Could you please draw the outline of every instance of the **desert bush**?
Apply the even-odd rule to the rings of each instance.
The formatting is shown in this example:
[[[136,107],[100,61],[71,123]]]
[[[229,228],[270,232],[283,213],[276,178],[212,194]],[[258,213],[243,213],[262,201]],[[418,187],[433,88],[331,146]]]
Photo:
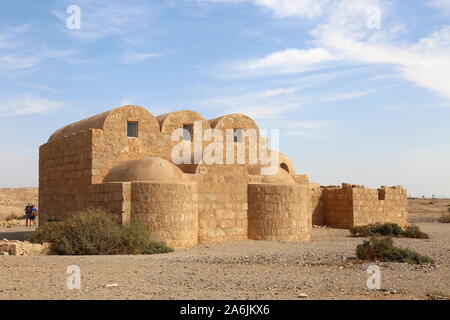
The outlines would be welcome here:
[[[408,238],[425,239],[429,239],[429,235],[421,231],[419,227],[417,226],[408,226],[403,234],[403,236]]]
[[[352,228],[349,230],[352,236],[355,237],[365,237],[372,236],[373,234],[370,225],[366,225],[362,226],[356,226]]]
[[[30,242],[37,243],[49,242],[54,252],[58,254],[67,255],[101,255],[124,254],[136,254],[143,253],[152,242],[152,238],[146,229],[141,225],[134,223],[127,225],[122,225],[110,214],[100,211],[93,211],[89,211],[76,214],[63,222],[49,222],[35,231],[29,238]]]
[[[419,227],[415,226],[411,226],[404,230],[398,225],[393,223],[387,223],[383,224],[374,224],[359,226],[354,227],[349,230],[353,237],[365,237],[374,236],[378,235],[383,236],[404,237],[411,238],[427,239],[430,237],[425,233],[421,232]]]
[[[152,241],[143,252],[145,254],[154,254],[165,253],[169,253],[174,251],[174,249],[168,246],[163,242]]]
[[[22,220],[26,219],[26,215],[25,214],[21,215],[17,215],[16,213],[13,213],[9,214],[9,215],[5,217],[5,221],[18,220]]]
[[[439,218],[439,222],[444,223],[450,223],[450,213],[448,214],[444,214]]]
[[[392,223],[387,223],[383,224],[378,224],[372,225],[372,231],[374,235],[378,234],[384,236],[394,236],[398,237],[402,235],[403,234],[403,230],[399,225]]]
[[[381,238],[373,237],[369,240],[367,240],[356,247],[356,255],[358,259],[372,261],[391,262],[395,262],[415,264],[427,264],[434,263],[433,259],[412,250],[403,248],[395,247],[392,238],[388,237]]]

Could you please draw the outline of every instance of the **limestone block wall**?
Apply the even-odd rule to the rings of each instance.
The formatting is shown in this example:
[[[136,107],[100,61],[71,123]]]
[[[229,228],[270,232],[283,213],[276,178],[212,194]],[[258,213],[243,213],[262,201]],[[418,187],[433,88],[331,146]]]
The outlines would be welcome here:
[[[228,148],[234,148],[229,150],[233,152],[234,163],[242,163],[243,160],[247,164],[251,163],[251,159],[256,161],[252,164],[257,164],[259,155],[258,152],[258,142],[260,138],[260,132],[255,122],[250,118],[241,114],[230,114],[209,120],[211,128],[221,131],[224,138],[224,143],[229,138],[229,143],[225,146]],[[241,130],[241,141],[234,142],[234,137],[230,133],[227,138],[227,131],[231,133],[235,129]],[[240,153],[244,155],[239,161],[238,154]],[[223,162],[225,163],[226,159],[224,156]],[[252,154],[253,158],[250,158]]]
[[[92,161],[92,138],[91,131],[89,130],[67,136],[45,144],[40,147],[39,170],[39,198],[40,222],[44,222],[49,219],[63,219],[68,211],[77,210],[84,207],[86,192],[91,183]]]
[[[309,183],[308,188],[311,199],[311,205],[312,225],[325,225],[325,207],[324,203],[323,190],[319,184]]]
[[[235,240],[240,240],[247,239],[247,229],[248,225],[247,212],[248,207],[247,196],[247,183],[248,175],[246,167],[242,165],[199,165],[195,178],[198,184],[199,226],[199,242]]]
[[[192,156],[191,159],[191,163],[194,163],[194,155],[197,150],[195,149],[201,147],[202,151],[211,142],[203,141],[203,135],[205,131],[211,128],[209,122],[201,115],[196,112],[187,110],[182,110],[173,112],[160,115],[156,118],[159,124],[161,135],[164,140],[164,147],[161,151],[160,156],[170,161],[172,150],[176,145],[183,144],[185,149],[190,151]],[[183,129],[183,125],[191,125],[193,130],[192,133],[191,141],[184,141],[182,140],[172,141],[172,135],[176,129]],[[201,132],[194,131],[194,126],[195,122],[201,123]]]
[[[275,241],[309,241],[312,225],[310,210],[310,201],[308,189],[306,185],[286,184],[248,184],[248,195],[249,203],[248,218],[249,222],[248,229],[248,238],[256,240]]]
[[[9,215],[13,213],[17,215],[24,215],[24,209],[27,204],[33,204],[38,208],[38,188],[0,188],[0,219]]]
[[[167,138],[161,135],[158,122],[154,116],[144,108],[133,106],[129,106],[113,110],[108,116],[102,128],[92,129],[92,184],[101,183],[112,168],[124,162],[141,158],[145,156],[167,155],[169,148]],[[138,122],[138,137],[127,137],[127,122]]]
[[[406,189],[399,186],[395,186],[397,187],[383,188],[379,189],[379,193],[384,194],[384,211],[385,221],[387,221],[399,224],[401,226],[406,227],[408,224],[408,211],[407,209],[408,203],[407,197],[408,197]]]
[[[325,210],[324,219],[325,225],[338,228],[349,228],[353,227],[353,193],[351,188],[341,188],[338,187],[334,188],[327,188],[323,189],[323,193],[324,205]]]
[[[131,203],[131,183],[127,182],[122,183],[107,183],[91,185],[87,191],[84,206],[87,208],[93,208],[102,210],[113,215],[119,221],[123,223],[128,223],[131,219],[130,215]]]
[[[146,226],[152,236],[161,241],[163,241],[170,246],[175,248],[192,246],[198,244],[198,199],[197,186],[195,182],[185,183],[168,183],[146,182],[133,182],[131,185],[131,220],[139,222]]]
[[[324,224],[330,226],[340,228],[351,228],[355,226],[379,223],[396,223],[405,228],[408,224],[407,199],[407,190],[399,186],[393,187],[383,187],[379,189],[368,189],[363,186],[346,184],[345,183],[340,187],[324,187],[322,192],[324,205]]]

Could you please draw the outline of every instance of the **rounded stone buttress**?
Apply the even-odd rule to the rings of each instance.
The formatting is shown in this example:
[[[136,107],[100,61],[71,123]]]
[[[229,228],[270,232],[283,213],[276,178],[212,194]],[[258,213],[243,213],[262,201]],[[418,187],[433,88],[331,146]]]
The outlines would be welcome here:
[[[305,186],[293,184],[248,184],[248,235],[249,239],[271,241],[309,241],[312,227],[309,205],[308,191]]]
[[[160,241],[164,241],[168,245],[175,248],[194,246],[198,243],[198,210],[197,187],[196,182],[174,183],[146,182],[133,182],[131,189],[131,220],[138,222],[144,225],[153,237]]]

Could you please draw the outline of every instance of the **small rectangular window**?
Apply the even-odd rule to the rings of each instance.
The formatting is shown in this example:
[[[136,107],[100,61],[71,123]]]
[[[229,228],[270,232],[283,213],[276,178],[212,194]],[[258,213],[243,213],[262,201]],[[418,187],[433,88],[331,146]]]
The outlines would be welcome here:
[[[127,125],[127,136],[130,137],[138,137],[138,123],[136,122],[128,122]]]
[[[193,130],[192,125],[188,124],[184,124],[186,125],[183,125],[183,140],[188,141],[192,141],[192,132]]]
[[[237,143],[241,143],[242,141],[242,130],[240,129],[234,129],[234,142]]]

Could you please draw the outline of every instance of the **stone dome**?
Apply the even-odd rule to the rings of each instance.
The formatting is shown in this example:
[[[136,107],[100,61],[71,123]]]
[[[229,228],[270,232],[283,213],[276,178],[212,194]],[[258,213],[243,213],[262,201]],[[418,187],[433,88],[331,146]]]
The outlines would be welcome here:
[[[278,168],[277,172],[275,174],[271,175],[262,175],[262,183],[273,184],[293,184],[296,182],[295,181],[291,175],[283,169],[282,168]],[[253,166],[249,166],[248,171],[250,175],[261,175],[261,166],[257,165],[251,165]]]
[[[185,181],[182,170],[169,161],[166,160],[159,157],[146,157],[141,159],[128,161],[117,166],[110,170],[107,176],[105,177],[104,182],[126,182],[139,181],[144,182],[149,181],[173,183]]]

